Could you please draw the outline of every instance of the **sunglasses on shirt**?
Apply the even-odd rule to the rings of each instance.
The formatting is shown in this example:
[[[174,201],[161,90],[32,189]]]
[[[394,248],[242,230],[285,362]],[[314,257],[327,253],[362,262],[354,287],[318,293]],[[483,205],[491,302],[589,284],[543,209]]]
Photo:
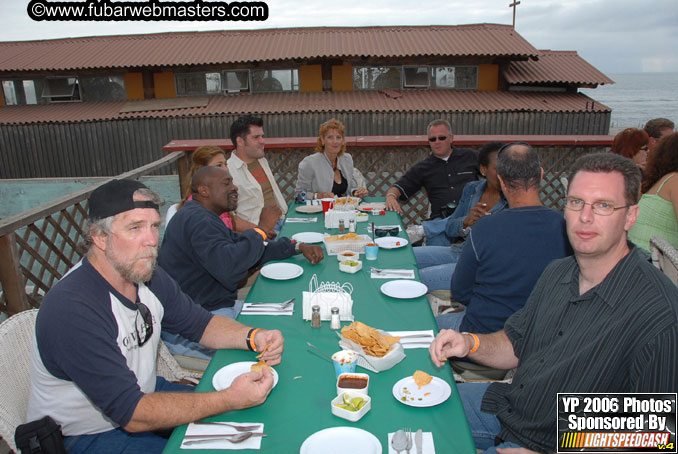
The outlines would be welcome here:
[[[137,313],[135,320],[135,329],[139,348],[142,346],[153,336],[153,330],[152,315],[149,308],[144,304],[140,302],[136,302]],[[140,321],[139,315],[141,315],[141,319]]]

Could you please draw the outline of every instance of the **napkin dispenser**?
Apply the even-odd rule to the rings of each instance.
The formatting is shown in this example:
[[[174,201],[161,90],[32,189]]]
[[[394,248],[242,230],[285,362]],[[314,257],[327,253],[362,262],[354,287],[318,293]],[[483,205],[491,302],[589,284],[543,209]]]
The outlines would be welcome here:
[[[337,282],[318,282],[317,275],[314,274],[309,283],[309,292],[303,292],[302,316],[304,320],[311,320],[312,306],[317,305],[320,307],[320,314],[321,320],[329,321],[331,318],[331,309],[336,306],[339,310],[340,321],[354,321],[352,310],[353,301],[351,297],[353,289],[352,285],[348,283],[341,284]]]
[[[356,212],[353,210],[349,211],[345,211],[334,209],[329,209],[325,214],[325,229],[334,229],[338,228],[340,220],[343,220],[347,232],[350,220],[357,222]]]

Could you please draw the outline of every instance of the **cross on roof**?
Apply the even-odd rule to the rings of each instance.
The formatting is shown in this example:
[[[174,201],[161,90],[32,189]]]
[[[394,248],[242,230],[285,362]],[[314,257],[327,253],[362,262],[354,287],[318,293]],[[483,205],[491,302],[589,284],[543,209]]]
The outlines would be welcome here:
[[[512,8],[513,8],[513,28],[515,29],[516,8],[520,3],[520,1],[518,1],[514,0],[511,4],[507,5]]]

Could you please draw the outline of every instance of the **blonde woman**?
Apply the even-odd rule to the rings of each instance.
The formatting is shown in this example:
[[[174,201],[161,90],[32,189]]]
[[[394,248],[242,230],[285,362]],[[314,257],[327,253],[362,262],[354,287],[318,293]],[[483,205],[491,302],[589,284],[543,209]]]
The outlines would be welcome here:
[[[349,195],[354,195],[358,197],[366,197],[367,189],[363,186],[359,187],[355,176],[352,157],[346,151],[345,128],[343,123],[335,119],[331,119],[320,126],[319,135],[314,153],[301,161],[298,168],[298,175],[295,193],[305,190],[309,199]]]

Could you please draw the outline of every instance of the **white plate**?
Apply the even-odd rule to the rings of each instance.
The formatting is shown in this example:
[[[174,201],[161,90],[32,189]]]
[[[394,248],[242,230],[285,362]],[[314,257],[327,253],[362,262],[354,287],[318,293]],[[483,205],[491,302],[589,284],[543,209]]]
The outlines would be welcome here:
[[[322,242],[324,238],[324,234],[317,232],[301,232],[293,235],[292,237],[295,241],[309,244]]]
[[[425,295],[428,291],[427,286],[423,283],[411,280],[395,280],[384,283],[380,288],[381,292],[390,297],[402,299],[407,299],[419,297]]]
[[[216,391],[225,389],[229,387],[236,377],[251,371],[251,366],[257,362],[247,361],[245,362],[239,362],[231,364],[222,368],[215,373],[213,377],[212,384]],[[273,388],[278,384],[278,374],[273,368],[272,372],[273,376]]]
[[[300,454],[343,454],[347,453],[356,454],[382,454],[382,447],[378,439],[371,433],[361,429],[352,427],[334,427],[321,430],[308,437],[303,443],[300,450]]]
[[[308,213],[306,214],[317,213],[322,212],[322,206],[320,205],[302,205],[295,208],[296,211],[302,213]]]
[[[391,249],[403,247],[410,243],[408,240],[404,238],[387,236],[386,237],[376,238],[375,241],[379,247],[386,249]]]
[[[261,275],[267,278],[277,280],[287,280],[295,278],[303,274],[303,268],[299,265],[288,263],[273,263],[263,266],[260,271]]]
[[[429,384],[419,389],[411,375],[398,381],[393,387],[392,392],[395,398],[400,402],[406,405],[416,407],[428,407],[437,405],[446,401],[451,396],[451,388],[449,384],[443,380],[434,376]]]

